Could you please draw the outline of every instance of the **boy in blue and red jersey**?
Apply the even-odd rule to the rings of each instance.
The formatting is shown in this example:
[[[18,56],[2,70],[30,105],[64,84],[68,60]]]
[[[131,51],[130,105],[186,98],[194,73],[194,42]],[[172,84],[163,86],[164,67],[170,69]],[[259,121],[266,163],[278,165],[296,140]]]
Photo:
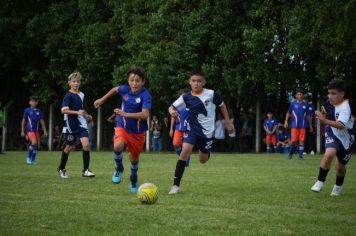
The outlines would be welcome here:
[[[297,143],[299,142],[299,160],[303,160],[304,145],[306,132],[307,123],[307,119],[311,120],[308,112],[308,105],[303,101],[304,93],[302,89],[298,88],[296,91],[295,96],[296,100],[291,103],[285,118],[284,127],[287,129],[289,126],[289,118],[291,118],[290,127],[291,125],[291,147],[288,156],[289,161],[292,157],[292,156],[295,151]]]
[[[276,135],[276,130],[278,125],[278,121],[277,120],[273,118],[273,114],[272,112],[268,112],[267,115],[267,119],[264,120],[264,122],[263,126],[266,133],[266,139],[267,153],[272,153],[272,149],[271,145],[273,145],[274,149],[275,152],[276,150],[276,142],[277,144]]]
[[[23,113],[23,118],[21,124],[21,137],[25,138],[27,136],[29,141],[28,150],[28,156],[26,161],[28,165],[33,165],[37,164],[36,159],[38,145],[40,142],[40,135],[39,124],[41,124],[44,136],[47,136],[47,132],[45,124],[43,117],[43,114],[41,110],[37,108],[38,102],[38,98],[32,95],[29,100],[30,107],[26,108]]]
[[[129,153],[129,158],[131,163],[130,188],[130,193],[136,193],[138,188],[138,178],[137,174],[139,166],[139,156],[143,148],[145,139],[145,132],[148,130],[147,119],[149,115],[151,107],[151,96],[148,90],[144,87],[145,79],[144,69],[136,66],[127,72],[127,78],[129,86],[125,85],[120,85],[113,88],[101,98],[96,100],[93,107],[97,108],[104,103],[107,99],[116,94],[119,94],[122,100],[121,109],[117,108],[113,111],[118,115],[117,122],[115,129],[114,144],[114,158],[116,165],[116,169],[112,177],[112,183],[119,184],[122,180],[122,175],[124,168],[122,161],[124,147],[126,146]]]

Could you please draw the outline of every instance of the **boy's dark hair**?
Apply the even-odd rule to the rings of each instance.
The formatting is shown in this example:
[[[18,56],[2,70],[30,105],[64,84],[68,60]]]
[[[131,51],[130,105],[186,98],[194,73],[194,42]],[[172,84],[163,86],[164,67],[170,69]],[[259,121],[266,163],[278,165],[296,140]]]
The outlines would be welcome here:
[[[141,67],[134,67],[130,69],[127,73],[127,78],[129,78],[130,74],[134,74],[139,76],[142,80],[145,80],[145,70]]]
[[[285,130],[284,125],[283,127],[282,125],[278,127],[278,130],[284,131]]]
[[[303,89],[299,87],[299,89],[298,87],[295,91],[295,94],[300,93],[304,94],[304,90]]]
[[[206,78],[204,72],[200,69],[198,70],[193,71],[189,74],[189,78],[191,78],[193,76],[200,76],[204,78],[205,79]]]
[[[30,96],[29,99],[31,101],[38,101],[39,100],[38,97],[33,95],[34,96]]]
[[[328,89],[335,89],[339,91],[340,92],[345,92],[345,88],[346,89],[344,81],[340,79],[333,79],[333,80],[329,82],[328,87]]]

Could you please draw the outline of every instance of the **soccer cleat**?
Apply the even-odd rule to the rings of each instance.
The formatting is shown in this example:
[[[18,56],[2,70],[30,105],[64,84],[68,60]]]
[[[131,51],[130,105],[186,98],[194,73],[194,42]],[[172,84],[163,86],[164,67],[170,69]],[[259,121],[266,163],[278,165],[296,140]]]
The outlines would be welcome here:
[[[116,171],[115,171],[112,177],[112,182],[115,184],[119,184],[122,180],[121,175],[122,177],[122,172]]]
[[[37,161],[35,160],[31,162],[31,165],[37,165]]]
[[[85,169],[87,170],[83,171],[82,176],[85,177],[95,177],[95,174],[88,169]]]
[[[315,192],[319,193],[322,189],[324,186],[324,182],[318,180],[312,187],[311,189],[314,193]]]
[[[331,196],[340,196],[342,191],[343,186],[339,186],[335,184],[330,195]]]
[[[303,157],[299,157],[298,160],[304,160],[304,158]]]
[[[68,178],[68,176],[66,172],[66,169],[60,170],[61,169],[57,169],[58,172],[61,178]]]
[[[173,185],[169,193],[171,195],[179,193],[181,191],[179,186],[175,185]]]
[[[26,163],[29,165],[33,164],[32,163],[31,159],[28,157],[27,156]]]
[[[134,193],[132,194],[137,193],[139,185],[137,181],[135,184],[132,184],[132,181],[130,184],[130,193]]]
[[[292,155],[290,154],[288,154],[287,159],[290,160],[292,159]]]

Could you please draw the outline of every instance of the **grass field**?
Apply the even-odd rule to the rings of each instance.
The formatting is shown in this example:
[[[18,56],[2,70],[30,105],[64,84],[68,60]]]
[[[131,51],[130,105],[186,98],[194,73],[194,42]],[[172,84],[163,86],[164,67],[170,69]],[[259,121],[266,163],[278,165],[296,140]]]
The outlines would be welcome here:
[[[82,160],[80,151],[71,155],[67,165],[69,179],[60,179],[56,171],[60,152],[39,152],[37,166],[29,166],[25,164],[25,152],[9,152],[0,156],[0,235],[356,235],[356,163],[352,158],[349,164],[343,194],[339,197],[330,197],[330,193],[335,180],[334,162],[323,192],[317,194],[310,191],[316,177],[321,155],[306,156],[306,160],[300,161],[295,158],[288,162],[283,155],[249,154],[224,154],[214,153],[211,160],[204,165],[198,163],[197,156],[193,154],[193,159],[182,180],[182,192],[176,196],[167,195],[171,185],[177,155],[165,153],[158,154],[150,153],[142,154],[140,163],[139,178],[140,183],[151,182],[158,186],[160,193],[159,201],[154,205],[142,205],[129,191],[129,167],[126,154],[124,180],[120,185],[111,184],[114,163],[110,152],[92,152],[91,169],[97,174],[93,180],[81,177]]]

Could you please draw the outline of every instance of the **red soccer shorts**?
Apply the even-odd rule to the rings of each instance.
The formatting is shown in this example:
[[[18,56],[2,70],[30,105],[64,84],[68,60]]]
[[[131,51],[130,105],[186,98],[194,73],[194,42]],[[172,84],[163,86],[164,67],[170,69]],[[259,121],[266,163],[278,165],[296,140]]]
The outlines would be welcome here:
[[[32,144],[34,140],[38,143],[38,142],[40,138],[40,134],[41,133],[32,131],[27,133],[28,139]]]
[[[122,142],[126,145],[128,152],[130,152],[133,159],[137,160],[143,148],[145,140],[145,134],[143,133],[136,134],[134,133],[128,133],[125,129],[120,127],[116,127],[115,130],[114,143],[118,142]]]
[[[304,128],[291,128],[291,139],[292,143],[298,142],[299,141],[300,143],[304,143],[305,139],[306,129]]]
[[[276,139],[276,135],[272,134],[266,134],[266,144],[269,145],[271,144],[276,145],[277,141]]]
[[[174,132],[173,141],[173,146],[176,147],[182,146],[183,140],[184,131],[179,130],[175,130]]]

